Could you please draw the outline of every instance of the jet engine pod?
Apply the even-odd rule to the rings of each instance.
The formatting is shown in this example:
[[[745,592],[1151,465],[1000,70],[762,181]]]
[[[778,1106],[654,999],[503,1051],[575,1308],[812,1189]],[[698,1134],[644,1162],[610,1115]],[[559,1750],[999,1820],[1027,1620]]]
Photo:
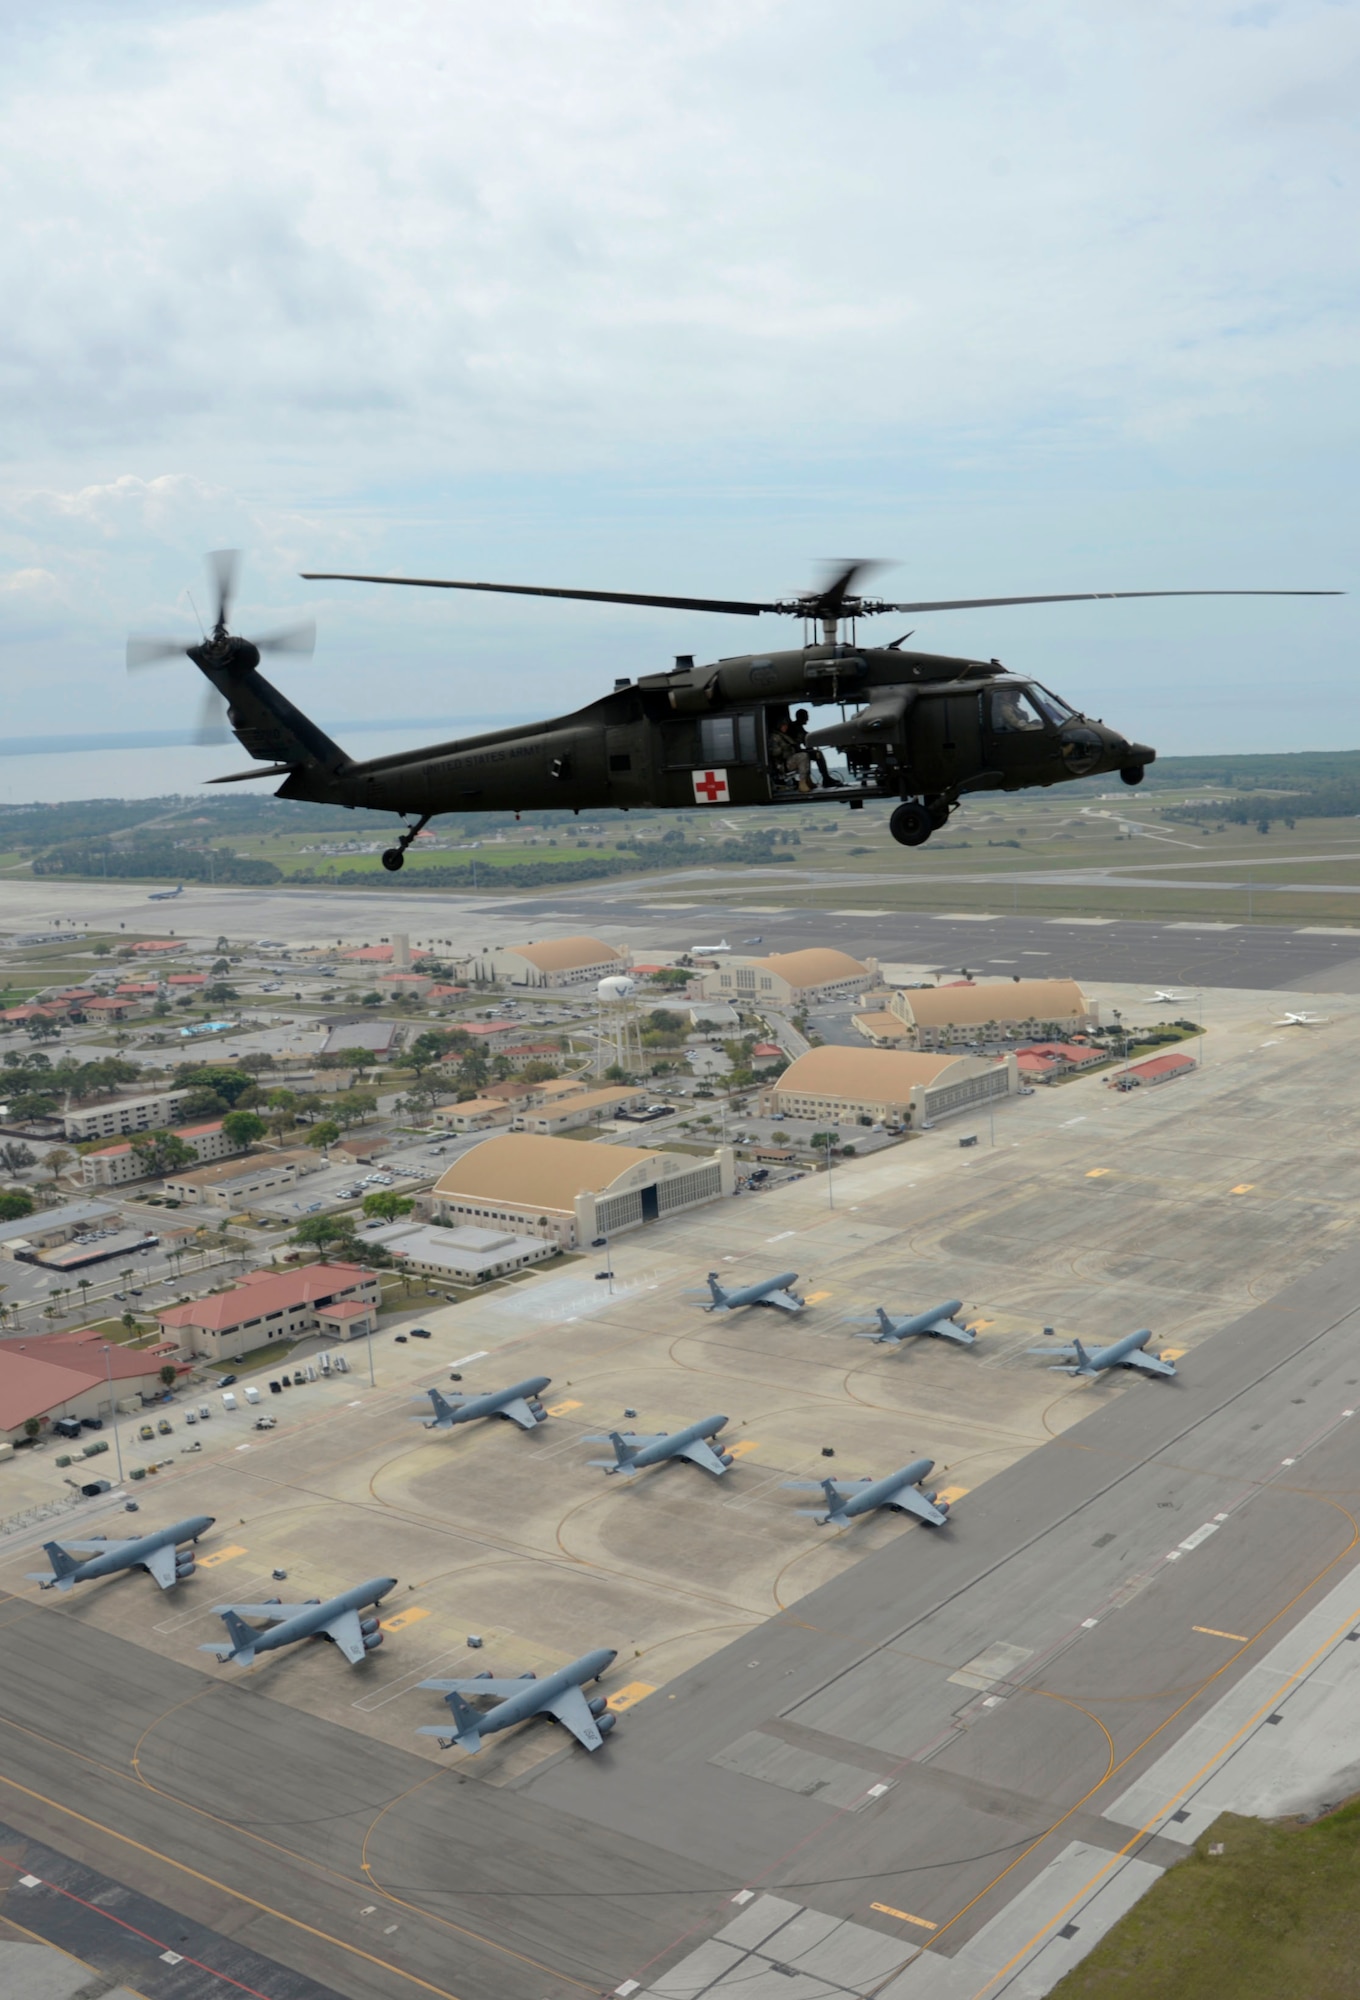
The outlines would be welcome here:
[[[734,1454],[723,1451],[719,1451],[718,1455],[722,1463],[726,1467],[730,1467],[734,1462]]]
[[[365,1637],[379,1630],[380,1620],[375,1616],[365,1616],[360,1619],[360,1630]]]
[[[597,1726],[601,1735],[606,1735],[613,1729],[618,1717],[610,1711],[600,1714],[597,1720]]]
[[[591,1715],[598,1718],[604,1714],[608,1707],[608,1698],[600,1696],[589,1700],[588,1705]]]
[[[381,1647],[384,1642],[384,1635],[380,1629],[363,1634],[363,1642],[365,1650],[371,1652]]]

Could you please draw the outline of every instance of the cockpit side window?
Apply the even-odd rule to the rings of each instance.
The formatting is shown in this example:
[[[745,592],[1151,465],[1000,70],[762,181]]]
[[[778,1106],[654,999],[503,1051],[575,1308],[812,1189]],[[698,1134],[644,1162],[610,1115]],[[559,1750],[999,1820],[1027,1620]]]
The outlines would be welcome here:
[[[996,689],[991,693],[990,726],[995,733],[1006,733],[1043,730],[1046,721],[1034,702],[1034,690],[1013,686]]]
[[[1077,712],[1061,699],[1040,686],[1032,685],[1029,690],[1030,697],[1041,713],[1056,727],[1062,727],[1065,723],[1078,719]]]

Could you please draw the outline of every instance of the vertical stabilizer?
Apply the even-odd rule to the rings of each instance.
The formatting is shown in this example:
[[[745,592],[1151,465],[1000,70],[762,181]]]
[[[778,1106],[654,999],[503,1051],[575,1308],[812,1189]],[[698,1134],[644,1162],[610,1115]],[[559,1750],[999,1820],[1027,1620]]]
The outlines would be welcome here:
[[[44,1552],[52,1566],[55,1586],[62,1589],[70,1589],[72,1576],[81,1566],[79,1560],[63,1549],[59,1543],[53,1541],[44,1545]]]
[[[233,1648],[229,1656],[246,1665],[253,1663],[258,1635],[233,1609],[228,1608],[222,1614]]]
[[[718,1273],[711,1272],[706,1276],[711,1295],[712,1303],[710,1310],[717,1308],[724,1308],[727,1304],[727,1295],[719,1282]]]
[[[481,1748],[480,1722],[482,1718],[463,1698],[456,1690],[452,1690],[445,1697],[455,1725],[457,1743],[470,1753],[474,1753]]]
[[[635,1453],[619,1432],[611,1432],[608,1437],[615,1451],[616,1466],[612,1470],[632,1470]]]

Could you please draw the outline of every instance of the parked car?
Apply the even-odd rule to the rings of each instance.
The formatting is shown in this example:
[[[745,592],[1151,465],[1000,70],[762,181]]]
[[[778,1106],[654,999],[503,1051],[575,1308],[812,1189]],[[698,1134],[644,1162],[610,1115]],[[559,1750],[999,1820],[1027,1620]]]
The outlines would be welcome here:
[[[218,1377],[216,1385],[217,1389],[224,1389],[234,1385],[237,1381],[238,1377],[235,1373],[227,1373]]]
[[[262,1415],[256,1419],[253,1428],[258,1431],[268,1431],[277,1427],[277,1419],[269,1415]]]
[[[173,1426],[167,1418],[161,1417],[158,1421],[156,1428],[159,1433],[163,1435],[168,1435],[172,1433]]]
[[[408,1329],[412,1338],[429,1339],[432,1337],[431,1331],[422,1327]]]

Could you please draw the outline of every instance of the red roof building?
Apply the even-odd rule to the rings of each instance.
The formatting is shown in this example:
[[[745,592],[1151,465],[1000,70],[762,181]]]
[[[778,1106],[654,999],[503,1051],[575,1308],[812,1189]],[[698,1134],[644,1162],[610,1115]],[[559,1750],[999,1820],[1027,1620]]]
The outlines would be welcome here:
[[[361,1266],[325,1263],[283,1271],[259,1270],[247,1274],[231,1290],[164,1310],[156,1315],[166,1334],[177,1334],[188,1351],[219,1364],[276,1341],[292,1340],[310,1332],[332,1339],[349,1339],[375,1332],[380,1298],[379,1282],[373,1272]]]
[[[189,1364],[179,1362],[175,1342],[140,1350],[109,1342],[99,1329],[82,1329],[74,1332],[0,1341],[0,1435],[13,1441],[25,1436],[25,1423],[34,1418],[44,1427],[57,1417],[111,1417],[116,1400],[141,1395],[153,1396],[162,1389],[158,1370],[169,1361],[182,1374]]]
[[[1116,1073],[1110,1079],[1111,1084],[1118,1089],[1125,1090],[1162,1083],[1191,1073],[1198,1067],[1194,1059],[1182,1053],[1167,1053],[1150,1058]]]
[[[342,952],[340,956],[343,961],[376,964],[391,964],[394,958],[394,947],[389,944],[379,946],[356,948]]]

